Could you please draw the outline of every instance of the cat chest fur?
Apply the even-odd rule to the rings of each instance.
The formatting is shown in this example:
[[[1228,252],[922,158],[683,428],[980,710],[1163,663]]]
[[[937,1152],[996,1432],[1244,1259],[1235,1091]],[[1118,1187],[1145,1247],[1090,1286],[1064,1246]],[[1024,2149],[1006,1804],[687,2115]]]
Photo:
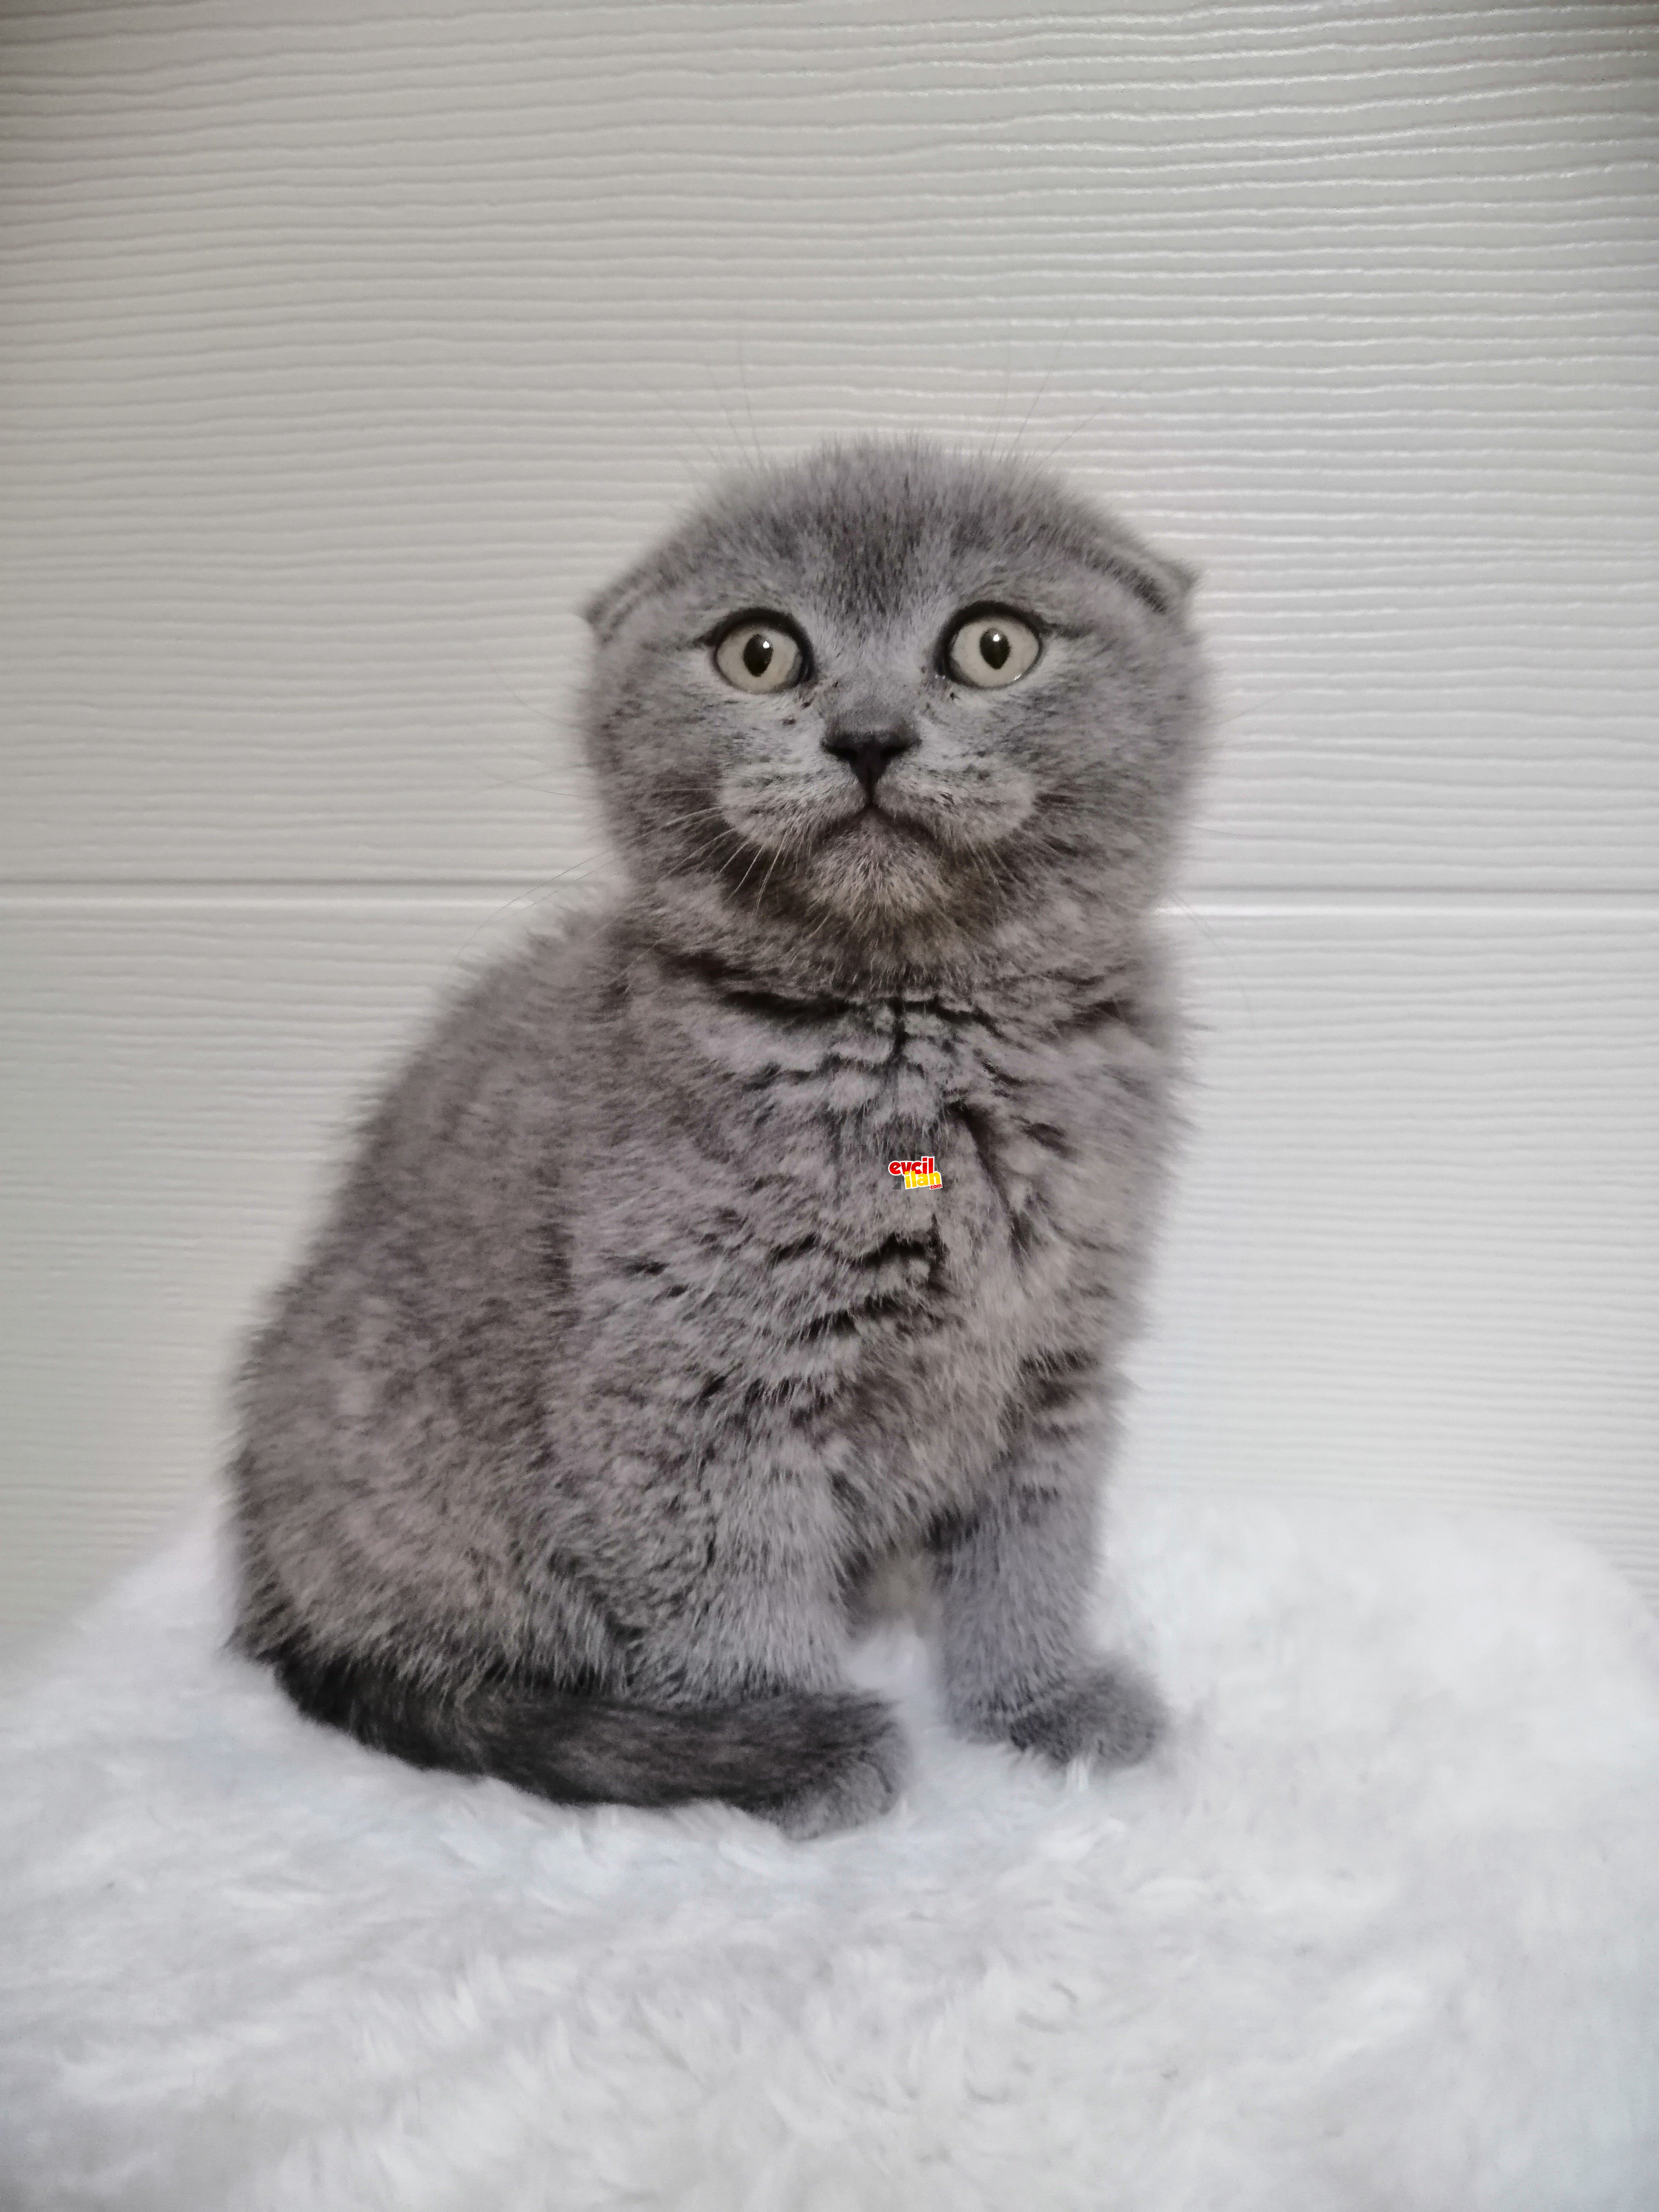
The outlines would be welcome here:
[[[617,1413],[649,1412],[664,1480],[713,1459],[832,1488],[863,1540],[899,1540],[969,1502],[1025,1415],[1036,1386],[1058,1369],[1085,1376],[1121,1328],[1124,1253],[1138,1241],[1155,1059],[1113,1002],[1097,998],[1065,1017],[897,996],[842,1006],[698,990],[652,1003],[622,1121],[628,1146],[650,1148],[653,1201],[621,1191],[588,1210],[578,1297],[582,1372],[620,1389]],[[933,1156],[940,1183],[907,1190],[890,1162]]]

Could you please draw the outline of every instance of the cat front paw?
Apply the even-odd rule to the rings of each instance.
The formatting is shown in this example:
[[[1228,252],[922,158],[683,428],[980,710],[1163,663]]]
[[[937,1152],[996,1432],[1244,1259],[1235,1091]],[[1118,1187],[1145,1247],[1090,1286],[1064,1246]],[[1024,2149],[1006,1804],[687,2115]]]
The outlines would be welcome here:
[[[1017,1747],[1038,1752],[1060,1765],[1081,1757],[1101,1767],[1127,1766],[1144,1760],[1156,1747],[1167,1725],[1167,1711],[1152,1682],[1124,1662],[1097,1662],[1054,1696],[1019,1711],[1005,1720],[1001,1732]]]

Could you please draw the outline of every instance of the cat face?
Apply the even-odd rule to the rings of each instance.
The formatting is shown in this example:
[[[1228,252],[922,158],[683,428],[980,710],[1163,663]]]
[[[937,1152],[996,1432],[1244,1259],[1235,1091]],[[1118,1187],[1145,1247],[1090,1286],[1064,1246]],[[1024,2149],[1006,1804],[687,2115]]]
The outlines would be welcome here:
[[[884,941],[979,928],[1047,898],[1150,895],[1179,811],[1199,718],[1199,660],[1182,613],[1190,579],[1054,482],[1014,465],[957,459],[928,445],[867,445],[826,450],[788,468],[735,483],[589,607],[599,647],[588,703],[589,748],[618,834],[639,868],[659,883],[691,883],[731,905]]]

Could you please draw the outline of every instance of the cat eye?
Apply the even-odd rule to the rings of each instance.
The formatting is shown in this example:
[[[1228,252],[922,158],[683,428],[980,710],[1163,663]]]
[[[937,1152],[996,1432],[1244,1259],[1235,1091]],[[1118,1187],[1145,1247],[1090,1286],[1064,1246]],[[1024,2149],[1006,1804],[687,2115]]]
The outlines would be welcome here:
[[[1013,684],[1036,663],[1042,649],[1038,635],[1027,623],[1004,611],[993,609],[976,611],[953,629],[945,646],[945,659],[950,672],[978,688],[1000,688]]]
[[[714,648],[714,663],[725,679],[738,689],[751,693],[777,692],[799,680],[805,668],[805,657],[799,640],[780,623],[750,618],[740,620],[726,632]]]

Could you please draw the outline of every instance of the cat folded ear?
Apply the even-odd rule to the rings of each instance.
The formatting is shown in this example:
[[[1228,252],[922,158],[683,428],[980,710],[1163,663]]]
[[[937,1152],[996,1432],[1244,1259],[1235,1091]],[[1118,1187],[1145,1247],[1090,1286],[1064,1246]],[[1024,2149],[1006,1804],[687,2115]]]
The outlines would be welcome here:
[[[580,610],[582,616],[600,644],[607,643],[611,639],[649,588],[653,579],[653,565],[649,561],[637,563],[588,599]]]
[[[1157,613],[1179,618],[1200,576],[1198,568],[1161,554],[1155,554],[1138,542],[1113,538],[1099,543],[1091,555],[1091,563],[1118,580]]]

